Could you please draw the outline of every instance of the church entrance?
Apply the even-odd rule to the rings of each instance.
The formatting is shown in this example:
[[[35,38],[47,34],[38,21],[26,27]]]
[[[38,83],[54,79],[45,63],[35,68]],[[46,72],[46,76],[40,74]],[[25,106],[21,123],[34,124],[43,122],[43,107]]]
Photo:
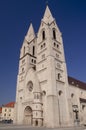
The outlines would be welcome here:
[[[32,125],[32,111],[31,107],[27,106],[24,111],[24,124]]]
[[[35,121],[35,126],[38,126],[38,120]]]

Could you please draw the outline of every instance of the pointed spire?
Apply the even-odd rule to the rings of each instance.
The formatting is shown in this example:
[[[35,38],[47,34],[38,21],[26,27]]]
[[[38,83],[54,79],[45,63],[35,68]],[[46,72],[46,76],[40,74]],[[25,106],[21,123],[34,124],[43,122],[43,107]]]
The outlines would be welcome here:
[[[28,42],[32,41],[35,37],[35,34],[32,23],[31,22],[29,29],[25,38]]]
[[[46,8],[43,19],[42,19],[46,24],[50,23],[49,24],[53,21],[54,21],[54,19],[48,6],[47,4]]]

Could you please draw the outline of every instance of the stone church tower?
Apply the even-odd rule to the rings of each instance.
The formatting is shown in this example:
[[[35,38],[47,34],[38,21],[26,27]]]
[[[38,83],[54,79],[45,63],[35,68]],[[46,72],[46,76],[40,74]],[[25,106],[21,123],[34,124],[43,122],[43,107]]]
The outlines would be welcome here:
[[[32,24],[31,24],[23,42],[22,49],[21,47],[20,53],[19,66],[19,70],[17,80],[16,98],[15,111],[15,123],[20,124],[26,124],[34,126],[41,126],[52,127],[57,127],[61,125],[66,126],[70,125],[70,121],[68,105],[68,97],[67,93],[68,85],[68,81],[66,65],[63,44],[62,35],[57,25],[55,20],[52,15],[48,6],[47,6],[37,34],[37,37],[35,34]]]

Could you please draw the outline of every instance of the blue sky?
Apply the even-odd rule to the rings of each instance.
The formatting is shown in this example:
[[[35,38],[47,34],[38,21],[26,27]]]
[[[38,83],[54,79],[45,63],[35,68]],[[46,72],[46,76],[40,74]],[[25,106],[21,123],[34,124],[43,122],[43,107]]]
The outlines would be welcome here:
[[[10,102],[15,100],[16,90],[16,83],[18,71],[19,56],[19,52],[25,36],[28,30],[30,24],[32,21],[35,31],[36,32],[37,32],[46,7],[46,0],[0,0],[0,105]],[[85,59],[86,53],[86,0],[48,0],[48,4],[53,16],[56,20],[61,32],[62,32],[66,59],[67,65],[68,75],[69,75],[84,82],[86,82],[86,57]]]

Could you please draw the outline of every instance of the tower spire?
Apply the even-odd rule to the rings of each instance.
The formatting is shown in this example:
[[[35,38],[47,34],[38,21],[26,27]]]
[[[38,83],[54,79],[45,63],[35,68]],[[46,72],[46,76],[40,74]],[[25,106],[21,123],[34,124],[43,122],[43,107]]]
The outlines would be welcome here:
[[[35,37],[35,34],[32,23],[31,23],[26,36],[25,38],[28,42],[32,41]]]
[[[54,21],[54,19],[48,6],[47,4],[46,8],[43,19],[42,19],[46,24],[50,23],[49,24],[53,21]]]

